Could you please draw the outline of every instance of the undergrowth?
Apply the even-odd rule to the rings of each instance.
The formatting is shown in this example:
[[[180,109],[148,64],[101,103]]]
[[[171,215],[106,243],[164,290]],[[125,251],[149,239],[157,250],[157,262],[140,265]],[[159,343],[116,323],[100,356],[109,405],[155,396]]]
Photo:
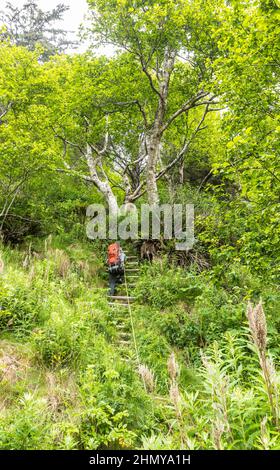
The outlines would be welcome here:
[[[169,265],[164,259],[151,265],[143,265],[135,293],[137,300],[132,310],[136,338],[141,363],[139,369],[136,361],[124,362],[120,348],[115,346],[117,335],[113,313],[109,309],[104,288],[104,247],[84,242],[65,246],[56,239],[49,238],[43,243],[21,249],[1,248],[5,268],[0,277],[0,449],[110,449],[133,448],[156,449],[276,449],[280,447],[278,398],[280,376],[278,372],[280,353],[278,342],[280,293],[268,281],[266,287],[245,268],[232,265],[221,280],[210,271],[197,272],[194,267],[187,271]],[[261,295],[263,302],[256,315],[263,315],[265,344],[261,350],[248,309],[248,301],[253,300],[253,310]]]

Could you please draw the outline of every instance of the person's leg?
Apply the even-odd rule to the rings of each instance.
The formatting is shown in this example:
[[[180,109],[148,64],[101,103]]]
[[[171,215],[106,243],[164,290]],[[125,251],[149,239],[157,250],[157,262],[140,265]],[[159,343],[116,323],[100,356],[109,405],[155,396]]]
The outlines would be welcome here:
[[[120,271],[120,283],[123,284],[124,282],[124,271],[123,267]]]
[[[116,280],[116,276],[114,274],[110,273],[109,274],[109,279],[110,295],[114,296],[113,295],[115,294]]]

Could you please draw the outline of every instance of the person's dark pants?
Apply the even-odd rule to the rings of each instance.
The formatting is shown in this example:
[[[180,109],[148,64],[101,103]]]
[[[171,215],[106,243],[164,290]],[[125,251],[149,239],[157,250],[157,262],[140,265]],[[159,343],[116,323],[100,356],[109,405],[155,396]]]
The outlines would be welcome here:
[[[119,284],[123,283],[123,274],[124,274],[123,270],[119,270],[119,271],[113,273],[109,272],[109,293],[111,296],[115,295],[116,289],[116,285]]]
[[[115,274],[109,273],[109,293],[112,297],[115,293],[116,286],[117,282],[117,275],[118,274],[114,273]]]

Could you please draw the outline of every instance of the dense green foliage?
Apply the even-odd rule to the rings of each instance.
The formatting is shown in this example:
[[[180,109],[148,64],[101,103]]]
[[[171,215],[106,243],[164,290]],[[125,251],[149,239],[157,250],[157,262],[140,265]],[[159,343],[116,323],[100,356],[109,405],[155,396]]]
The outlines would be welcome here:
[[[109,0],[88,0],[92,21],[88,34],[93,46],[86,54],[46,54],[40,40],[28,44],[9,39],[4,28],[0,43],[0,449],[279,449],[280,335],[279,263],[280,259],[279,202],[279,65],[280,9],[277,1],[169,0],[159,1]],[[93,203],[104,203],[113,210],[125,202],[193,203],[195,205],[195,246],[187,253],[175,251],[174,240],[159,240],[153,263],[143,262],[133,294],[136,300],[132,308],[133,337],[125,359],[118,335],[117,314],[107,303],[106,241],[89,241],[86,236],[86,208]],[[99,55],[98,44],[111,44],[115,53],[110,57]],[[131,331],[131,317],[124,313],[124,325]],[[136,244],[125,242],[125,249],[136,252]]]
[[[146,366],[153,379],[144,375],[144,380],[151,380],[145,390],[136,369],[122,360],[122,351],[114,346],[117,334],[113,315],[97,287],[102,285],[102,250],[98,259],[93,245],[76,243],[64,250],[55,247],[66,242],[55,238],[46,242],[44,248],[37,247],[40,256],[30,256],[28,263],[24,263],[26,254],[22,251],[3,249],[3,256],[8,267],[1,278],[1,400],[5,410],[1,417],[0,448],[49,448],[88,449],[141,447],[152,449],[187,447],[191,449],[206,448],[278,448],[280,444],[267,398],[265,384],[256,352],[248,335],[248,325],[245,313],[247,298],[258,298],[261,291],[267,314],[269,348],[277,367],[280,355],[278,339],[280,323],[278,316],[280,296],[269,284],[265,288],[245,270],[232,270],[224,281],[230,283],[231,289],[221,285],[207,273],[188,273],[168,267],[163,263],[144,267],[136,291],[142,303],[133,307],[133,317],[141,362]],[[170,370],[170,354],[175,351],[180,370],[174,384]],[[167,278],[175,279],[176,289],[166,283]],[[171,432],[166,435],[172,422]]]

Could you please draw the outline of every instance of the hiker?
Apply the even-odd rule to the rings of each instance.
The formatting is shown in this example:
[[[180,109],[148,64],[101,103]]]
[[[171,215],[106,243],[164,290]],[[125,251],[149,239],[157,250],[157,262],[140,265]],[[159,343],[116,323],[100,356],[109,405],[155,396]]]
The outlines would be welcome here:
[[[124,279],[124,265],[126,257],[121,247],[119,241],[109,245],[108,250],[108,260],[109,282],[109,293],[112,297],[115,293],[116,285],[123,283]]]

